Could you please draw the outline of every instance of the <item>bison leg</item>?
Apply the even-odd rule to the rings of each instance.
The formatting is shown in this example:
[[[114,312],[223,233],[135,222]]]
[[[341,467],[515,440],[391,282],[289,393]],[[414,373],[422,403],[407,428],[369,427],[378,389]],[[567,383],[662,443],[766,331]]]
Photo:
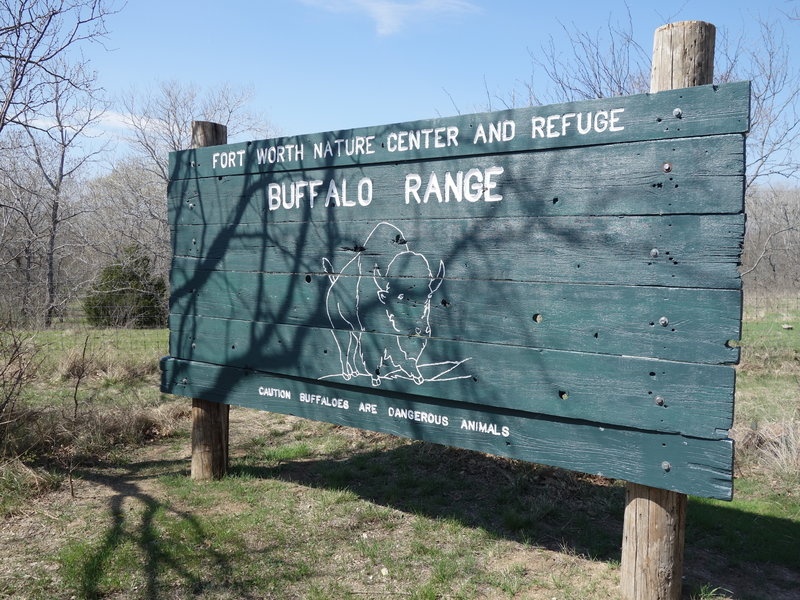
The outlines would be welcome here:
[[[346,380],[350,380],[354,374],[350,359],[353,333],[349,331],[343,331],[332,329],[331,332],[337,347],[341,369],[341,375]]]
[[[369,374],[366,367],[363,355],[363,351],[361,343],[361,332],[350,332],[350,341],[348,347],[347,362],[350,372],[353,377],[363,375],[367,375]]]
[[[416,385],[422,384],[425,380],[418,368],[418,360],[428,341],[424,338],[418,337],[406,337],[396,336],[397,344],[403,359],[398,366]]]

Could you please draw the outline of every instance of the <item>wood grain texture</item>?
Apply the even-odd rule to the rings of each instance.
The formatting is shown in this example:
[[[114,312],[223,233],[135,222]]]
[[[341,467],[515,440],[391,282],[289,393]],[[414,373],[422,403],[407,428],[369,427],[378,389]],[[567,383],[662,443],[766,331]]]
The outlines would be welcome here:
[[[201,481],[224,478],[228,468],[228,459],[229,405],[194,397],[192,401],[191,467],[191,479]]]
[[[623,598],[627,600],[642,600],[647,599],[672,600],[681,598],[684,538],[687,503],[686,493],[628,482],[626,489],[626,504],[624,522],[620,580]]]
[[[650,91],[654,93],[709,84],[713,80],[714,52],[716,28],[713,24],[701,21],[683,21],[683,22],[667,24],[655,30]]]
[[[601,424],[674,432],[713,439],[725,438],[732,423],[733,371],[730,367],[501,345],[451,341],[435,338],[427,339],[418,364],[426,382],[419,384],[403,374],[382,379],[377,385],[370,375],[377,369],[389,370],[384,358],[388,352],[397,361],[396,336],[364,332],[360,338],[366,368],[361,375],[348,378],[342,374],[341,352],[330,329],[286,326],[264,323],[176,315],[170,316],[170,355],[184,360],[233,366],[264,372],[363,387],[370,391],[377,387],[395,392],[508,408],[526,412],[592,421]],[[338,337],[341,351],[352,339]]]
[[[741,291],[704,289],[610,285],[590,285],[447,279],[431,299],[430,322],[435,338],[595,353],[656,358],[669,360],[715,364],[729,364],[738,362],[739,348],[727,342],[740,339]],[[201,259],[178,258],[173,263],[171,314],[323,328],[333,327],[325,310],[330,281],[326,274],[285,274],[254,272],[199,270]],[[374,286],[367,285],[364,293],[371,293],[371,301],[366,295],[361,298],[360,311],[373,332],[391,334],[393,330]],[[411,301],[394,305],[394,312],[411,318],[418,307]],[[429,282],[408,277],[407,286],[423,289]],[[487,302],[488,298],[501,298],[503,302]]]
[[[679,600],[682,595],[682,578],[685,522],[687,498],[683,491],[673,491],[627,482],[621,573],[621,589],[624,600]],[[711,24],[695,21],[685,21],[666,25],[655,31],[651,79],[651,92],[708,84],[712,82],[715,27]]]
[[[191,126],[192,134],[191,144],[193,148],[198,148],[212,146],[222,145],[227,143],[227,126],[222,124],[208,121],[201,121],[193,121]]]
[[[174,154],[168,202],[173,246],[170,352],[164,390],[379,430],[571,468],[702,495],[729,497],[734,376],[741,317],[741,281],[738,271],[743,236],[744,132],[748,128],[749,84],[721,86],[277,139]],[[484,423],[483,431],[387,414],[399,406],[459,422]],[[385,412],[351,411],[318,400],[347,392],[347,399]],[[448,143],[411,149],[398,147],[424,132],[433,141],[438,131]],[[319,149],[332,142],[346,148],[360,142],[362,152],[319,156]],[[478,144],[478,133],[495,124],[498,139]],[[576,130],[591,112],[599,129]],[[630,459],[644,463],[635,468],[624,453],[625,444],[638,447]],[[300,393],[317,400],[299,402]]]
[[[593,100],[404,123],[232,144],[223,148],[203,148],[170,153],[170,180],[250,173],[323,168],[486,154],[584,146],[747,132],[749,125],[749,82],[738,82],[717,86],[705,86],[667,92]],[[624,109],[620,123],[622,130],[580,134],[574,126],[563,135],[552,137],[532,137],[532,119],[567,114],[606,112],[620,108]],[[431,142],[429,146],[403,152],[391,151],[388,136],[397,132],[456,127],[458,131],[457,143],[438,148]],[[356,155],[338,154],[314,159],[313,144],[357,138],[374,137],[373,153]],[[510,119],[516,123],[516,135],[509,142],[473,143],[478,125],[487,126]],[[305,148],[302,158],[258,164],[258,150],[289,146]],[[225,168],[214,166],[213,155],[219,151],[233,152],[236,160],[241,150],[241,161],[235,160],[236,166]],[[672,113],[677,106],[683,111],[680,119]]]
[[[447,278],[475,280],[547,282],[739,289],[742,282],[738,271],[744,228],[744,215],[679,215],[640,217],[605,217],[491,218],[392,221],[415,251],[445,264]],[[376,223],[353,222],[338,214],[325,222],[240,224],[177,227],[173,231],[173,248],[175,257],[202,258],[204,270],[255,271],[274,273],[323,274],[323,257],[336,269],[351,261],[358,247],[363,247],[364,260],[371,260],[383,269],[400,248],[393,233],[370,239],[372,243],[362,246]]]
[[[325,385],[310,380],[278,377],[252,371],[167,358],[162,361],[162,391],[191,397],[201,391],[210,399],[223,402],[428,441],[643,483],[652,486],[716,498],[729,498],[732,448],[730,440],[706,440],[674,434],[666,434],[627,428],[606,427],[584,421],[550,418],[513,411],[379,391],[371,391],[345,385]]]

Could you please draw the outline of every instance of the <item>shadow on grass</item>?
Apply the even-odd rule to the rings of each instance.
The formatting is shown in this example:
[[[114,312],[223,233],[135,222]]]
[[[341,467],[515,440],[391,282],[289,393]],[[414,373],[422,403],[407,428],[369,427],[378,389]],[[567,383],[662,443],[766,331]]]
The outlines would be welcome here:
[[[576,553],[600,560],[619,561],[624,501],[624,488],[609,481],[558,469],[512,461],[475,452],[416,441],[393,449],[349,454],[341,459],[305,460],[285,460],[274,466],[261,466],[248,457],[235,460],[231,466],[231,474],[264,479],[277,479],[323,489],[345,489],[372,503],[428,518],[454,520],[465,526],[481,528],[496,537],[527,543],[549,549]]]
[[[346,489],[373,503],[430,518],[454,520],[468,527],[479,527],[500,538],[523,542],[556,551],[579,554],[594,559],[613,562],[620,561],[624,507],[624,484],[558,469],[502,459],[469,451],[417,442],[391,450],[352,454],[343,459],[307,460],[288,460],[273,466],[259,466],[246,457],[232,464],[232,473],[252,477],[283,480],[324,489]],[[686,546],[687,561],[684,568],[687,582],[683,593],[687,599],[701,589],[735,590],[739,598],[790,598],[800,583],[800,521],[769,515],[754,507],[743,510],[730,503],[692,498],[687,515]]]
[[[160,475],[181,473],[186,465],[184,460],[172,461],[148,461],[128,464],[124,467],[100,463],[77,474],[82,479],[108,487],[113,493],[108,502],[108,513],[112,522],[98,542],[91,546],[80,546],[67,568],[79,597],[89,599],[99,598],[105,595],[103,588],[106,574],[113,571],[117,580],[132,574],[125,569],[126,563],[145,574],[145,583],[140,596],[149,599],[159,598],[159,576],[167,569],[171,569],[182,581],[185,587],[195,592],[204,586],[203,580],[184,566],[182,559],[183,552],[164,539],[164,532],[159,529],[158,522],[160,513],[167,513],[176,518],[187,532],[186,539],[181,542],[207,554],[217,575],[226,580],[231,571],[228,557],[212,548],[210,537],[197,518],[188,512],[178,510],[143,490],[140,481],[152,478],[155,470]],[[119,563],[113,568],[109,568],[112,561]]]
[[[233,460],[230,471],[231,478],[284,481],[324,490],[347,490],[372,503],[426,518],[452,521],[471,528],[481,528],[497,538],[517,541],[552,550],[583,555],[594,559],[615,562],[620,559],[625,487],[607,480],[416,441],[389,450],[354,452],[327,459],[286,458],[265,467],[259,450]],[[120,571],[119,561],[126,545],[133,547],[138,557],[130,567],[144,572],[145,588],[139,595],[152,600],[167,595],[165,574],[170,571],[176,585],[196,595],[236,587],[237,598],[251,598],[252,589],[259,587],[246,579],[233,582],[236,561],[247,560],[246,552],[219,543],[211,521],[180,510],[144,491],[140,481],[159,476],[186,477],[187,462],[183,460],[130,463],[125,467],[97,465],[80,476],[107,486],[114,492],[108,503],[111,523],[99,543],[93,544],[79,561],[76,588],[84,598],[102,597],[106,573]],[[685,598],[703,586],[737,591],[737,597],[766,598],[790,598],[775,591],[798,583],[800,563],[800,525],[795,521],[745,512],[730,505],[693,499],[688,513]],[[163,530],[162,512],[176,522],[171,536]],[[788,572],[780,573],[751,566],[769,561]],[[200,495],[213,488],[196,488],[187,478],[187,494]],[[276,561],[286,549],[279,543],[262,551],[274,553]],[[181,558],[193,553],[192,568]],[[142,510],[130,510],[133,501],[141,502]],[[760,581],[766,571],[770,582]]]

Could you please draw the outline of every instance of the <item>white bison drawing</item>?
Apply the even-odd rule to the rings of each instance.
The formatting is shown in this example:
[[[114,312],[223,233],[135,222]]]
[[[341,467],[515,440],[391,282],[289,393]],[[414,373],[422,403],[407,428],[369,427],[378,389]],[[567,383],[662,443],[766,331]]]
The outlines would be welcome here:
[[[354,256],[337,271],[326,257],[321,260],[330,282],[326,296],[326,308],[339,354],[341,372],[336,374],[348,381],[360,377],[369,377],[373,386],[380,386],[382,381],[399,378],[408,379],[419,385],[427,381],[454,379],[470,376],[451,375],[452,371],[468,359],[422,364],[421,359],[431,334],[431,299],[440,287],[445,275],[445,264],[439,259],[435,275],[425,255],[413,251],[401,230],[390,223],[382,222],[375,226],[361,245],[353,248]],[[391,343],[371,343],[369,349],[364,346],[364,332],[389,331],[394,337]],[[385,340],[384,336],[372,340]]]

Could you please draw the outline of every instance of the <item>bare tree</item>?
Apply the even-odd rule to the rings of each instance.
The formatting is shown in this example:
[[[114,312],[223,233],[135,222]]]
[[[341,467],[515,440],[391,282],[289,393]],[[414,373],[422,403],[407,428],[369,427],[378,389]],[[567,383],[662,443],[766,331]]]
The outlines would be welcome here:
[[[650,54],[636,41],[632,19],[628,9],[625,25],[616,24],[609,18],[605,28],[594,32],[585,31],[561,23],[562,34],[570,41],[571,52],[564,57],[558,50],[553,36],[536,52],[529,51],[534,70],[541,69],[551,84],[542,95],[533,83],[526,84],[529,104],[542,104],[550,102],[561,102],[642,93],[649,91]]]
[[[9,123],[27,126],[51,103],[50,91],[52,82],[57,81],[63,86],[86,92],[93,89],[94,77],[82,69],[65,69],[64,55],[86,43],[99,40],[106,34],[105,19],[112,11],[104,0],[0,0],[0,134]]]
[[[797,251],[800,245],[800,187],[759,186],[752,189],[747,199],[747,211],[748,219],[742,263],[742,277],[751,304],[772,304],[778,299],[795,297],[800,285],[800,257]]]
[[[76,181],[84,167],[104,150],[104,146],[85,147],[85,143],[90,136],[90,128],[102,117],[105,106],[90,94],[73,87],[60,76],[56,76],[48,84],[46,93],[51,99],[47,113],[39,116],[34,128],[23,122],[24,136],[17,136],[18,146],[14,152],[20,159],[9,165],[0,166],[7,192],[18,200],[12,206],[26,226],[28,236],[23,245],[25,252],[36,250],[43,265],[45,305],[43,319],[44,326],[50,326],[59,305],[65,301],[59,294],[59,274],[63,269],[62,261],[72,262],[71,271],[75,271],[75,262],[81,255],[77,238],[63,235],[63,228],[86,211],[77,200]],[[72,73],[81,67],[60,67],[59,73]],[[26,277],[31,277],[31,271],[26,269]],[[19,164],[28,161],[26,166]]]
[[[248,108],[252,98],[252,90],[233,87],[226,85],[204,90],[194,85],[171,81],[160,83],[155,91],[149,90],[142,95],[132,91],[122,100],[132,131],[131,143],[136,156],[144,160],[144,166],[166,183],[169,179],[168,166],[168,152],[189,148],[191,141],[191,121],[196,120],[213,121],[227,126],[230,138],[247,132],[253,137],[265,137],[271,133],[271,125],[262,117],[251,112]]]
[[[127,256],[125,249],[136,246],[143,249],[150,261],[153,275],[167,281],[171,255],[170,236],[166,215],[165,186],[160,177],[154,174],[149,164],[142,157],[130,157],[118,162],[108,174],[93,179],[86,188],[86,201],[92,208],[92,214],[84,225],[85,232],[94,242],[93,248],[97,252],[99,261],[103,264],[122,264]]]
[[[13,315],[23,324],[29,324],[42,307],[41,300],[43,295],[39,285],[42,280],[44,248],[44,223],[47,217],[44,199],[46,195],[43,186],[43,182],[31,163],[18,152],[8,152],[0,172],[0,220],[2,224],[0,237],[0,316]],[[24,140],[22,131],[9,138],[15,147],[20,148]]]
[[[722,83],[737,80],[750,80],[752,84],[751,130],[748,139],[747,188],[770,177],[795,178],[800,174],[800,154],[796,151],[800,142],[800,72],[793,66],[780,22],[760,21],[757,36],[750,39],[743,37],[733,38],[724,31],[719,33],[716,51],[715,82]],[[575,26],[562,25],[562,37],[568,40],[571,50],[565,55],[560,53],[553,37],[537,51],[531,53],[532,71],[544,73],[547,84],[540,89],[532,82],[524,84],[528,104],[570,101],[648,92],[651,54],[636,42],[632,20],[629,11],[623,26],[610,21],[605,28],[594,32],[583,31]],[[516,91],[512,96],[514,103],[518,103],[520,96]],[[508,106],[508,97],[495,97]]]
[[[169,152],[191,147],[191,121],[196,120],[210,120],[227,125],[231,136],[247,134],[254,137],[262,137],[271,134],[271,124],[248,109],[252,94],[250,90],[222,86],[205,90],[193,85],[170,81],[163,83],[139,96],[132,90],[122,102],[131,131],[131,154],[116,162],[109,174],[95,179],[88,188],[90,202],[95,212],[90,225],[95,246],[105,265],[123,265],[132,256],[128,250],[135,246],[148,258],[153,275],[167,282],[171,253],[165,194],[169,175]]]
[[[732,78],[748,79],[752,80],[751,129],[748,138],[747,187],[751,186],[760,180],[778,177],[786,179],[795,178],[800,174],[800,155],[797,151],[800,144],[800,72],[792,66],[790,50],[785,42],[782,29],[777,23],[760,22],[760,39],[747,44],[747,49],[728,60]]]

